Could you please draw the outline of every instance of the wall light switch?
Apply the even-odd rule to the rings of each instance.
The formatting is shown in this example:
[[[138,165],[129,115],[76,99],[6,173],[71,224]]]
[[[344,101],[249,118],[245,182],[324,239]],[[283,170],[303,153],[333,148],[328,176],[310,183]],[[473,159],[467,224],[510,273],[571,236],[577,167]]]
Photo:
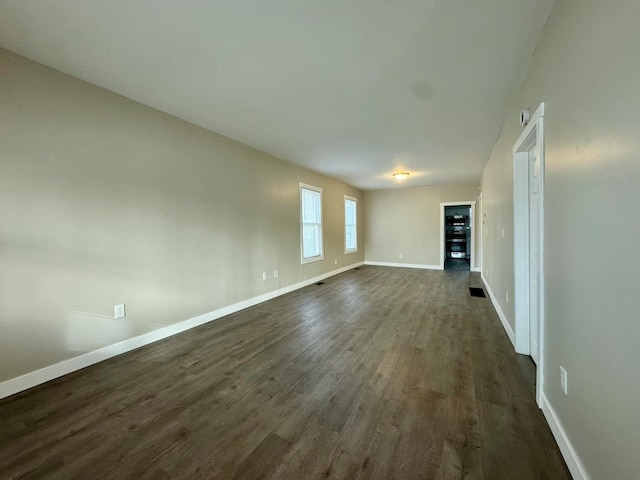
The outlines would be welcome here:
[[[267,280],[267,272],[263,272],[262,274],[262,278],[263,280]]]
[[[504,240],[505,236],[505,232],[503,227],[501,230],[501,236]]]
[[[119,305],[115,305],[114,308],[114,315],[115,319],[123,318],[127,315],[126,314],[125,304],[121,304]]]
[[[398,258],[399,256],[399,259],[403,259],[403,254],[399,254]]]
[[[277,269],[274,269],[273,274],[274,278],[278,278],[279,273]]]
[[[336,266],[338,262],[337,259],[334,259],[334,263]]]

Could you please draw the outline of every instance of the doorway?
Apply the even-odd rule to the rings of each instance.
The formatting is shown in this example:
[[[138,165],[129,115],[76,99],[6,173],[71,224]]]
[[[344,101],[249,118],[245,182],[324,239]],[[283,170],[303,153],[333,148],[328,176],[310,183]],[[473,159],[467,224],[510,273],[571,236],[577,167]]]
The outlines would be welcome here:
[[[455,202],[441,203],[441,246],[440,267],[444,270],[471,271],[475,266],[475,227],[475,201]]]
[[[537,374],[536,389],[536,400],[541,406],[544,366],[544,334],[544,285],[543,236],[544,156],[544,132],[543,128],[544,104],[541,103],[513,148],[514,174],[514,254],[515,276],[515,326],[516,352],[531,356],[536,365]]]

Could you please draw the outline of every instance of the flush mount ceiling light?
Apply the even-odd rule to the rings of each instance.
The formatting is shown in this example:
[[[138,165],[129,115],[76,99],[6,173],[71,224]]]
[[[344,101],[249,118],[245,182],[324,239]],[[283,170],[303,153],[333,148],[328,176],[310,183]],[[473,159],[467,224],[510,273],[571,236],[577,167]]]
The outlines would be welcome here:
[[[407,179],[410,174],[407,172],[397,172],[399,173],[394,173],[393,176],[396,180],[400,180],[401,181]]]

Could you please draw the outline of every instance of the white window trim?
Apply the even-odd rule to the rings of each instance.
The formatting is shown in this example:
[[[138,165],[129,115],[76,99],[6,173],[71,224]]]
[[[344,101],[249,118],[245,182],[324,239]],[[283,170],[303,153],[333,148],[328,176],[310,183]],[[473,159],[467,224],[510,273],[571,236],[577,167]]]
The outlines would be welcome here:
[[[301,265],[324,260],[324,221],[323,192],[322,188],[300,182],[299,185],[299,194],[300,230],[300,243]],[[304,243],[303,232],[304,228],[302,208],[302,188],[320,193],[320,254],[321,255],[307,258],[304,257]]]
[[[355,221],[356,219],[355,225],[356,229],[355,233],[356,241],[355,243],[356,245],[354,249],[348,249],[346,245],[346,230],[347,226],[346,221],[346,209],[343,208],[345,214],[344,225],[344,232],[345,250],[345,254],[350,254],[358,252],[358,237],[357,233],[358,215],[358,202],[357,198],[346,195],[344,195],[344,200],[350,200],[354,202],[356,207],[355,214]],[[347,202],[343,202],[343,206]]]

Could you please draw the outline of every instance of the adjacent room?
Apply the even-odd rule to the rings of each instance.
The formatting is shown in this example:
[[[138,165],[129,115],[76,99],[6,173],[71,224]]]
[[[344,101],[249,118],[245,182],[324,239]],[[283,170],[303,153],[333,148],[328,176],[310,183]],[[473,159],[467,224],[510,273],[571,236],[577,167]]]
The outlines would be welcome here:
[[[54,2],[4,0],[0,8],[0,479],[65,479],[537,479],[634,480],[640,478],[636,452],[640,432],[639,253],[627,244],[640,230],[632,212],[640,197],[640,2],[627,0],[508,0],[476,2],[328,1],[148,2],[58,0]]]

